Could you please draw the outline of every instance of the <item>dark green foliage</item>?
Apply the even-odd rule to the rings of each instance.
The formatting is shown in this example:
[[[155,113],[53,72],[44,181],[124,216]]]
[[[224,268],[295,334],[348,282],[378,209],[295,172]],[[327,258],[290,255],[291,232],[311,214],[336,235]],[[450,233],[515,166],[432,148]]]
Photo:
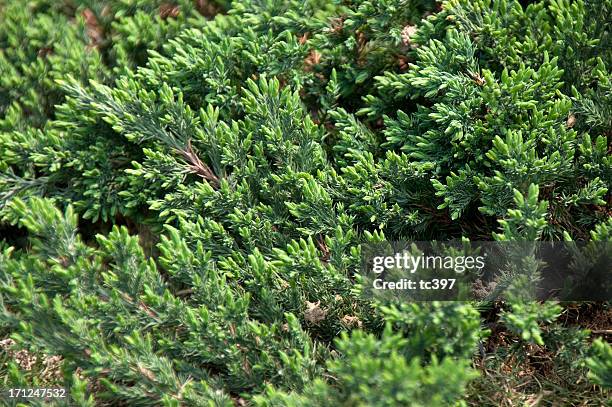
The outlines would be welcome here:
[[[3,387],[62,386],[70,390],[69,405],[199,406],[203,405],[322,406],[438,406],[493,403],[501,374],[511,362],[521,361],[510,377],[519,379],[533,349],[547,356],[558,373],[537,390],[534,384],[505,397],[517,405],[541,397],[551,404],[565,404],[567,392],[582,391],[588,380],[599,386],[582,399],[599,404],[610,384],[610,348],[598,339],[589,351],[589,333],[562,321],[565,305],[528,303],[518,294],[500,308],[469,303],[408,304],[365,299],[354,279],[361,260],[360,244],[388,240],[465,238],[475,240],[609,240],[612,229],[610,210],[612,101],[610,24],[611,0],[542,0],[525,7],[515,0],[245,1],[127,0],[32,1],[0,0],[0,336],[14,341],[0,350]],[[61,355],[61,366],[52,379],[45,374],[45,356]],[[18,350],[41,358],[27,368],[13,357]]]

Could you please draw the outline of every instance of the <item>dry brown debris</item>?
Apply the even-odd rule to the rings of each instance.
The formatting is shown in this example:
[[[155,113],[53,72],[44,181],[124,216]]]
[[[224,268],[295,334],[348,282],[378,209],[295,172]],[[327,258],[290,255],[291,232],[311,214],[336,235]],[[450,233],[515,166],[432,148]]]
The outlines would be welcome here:
[[[196,8],[200,14],[206,17],[213,17],[222,10],[213,2],[209,0],[196,0]]]
[[[90,48],[98,48],[103,41],[104,37],[104,31],[97,18],[93,11],[88,8],[82,11],[82,15],[85,21],[86,25],[87,34],[91,41]]]
[[[155,380],[155,376],[153,372],[149,369],[143,366],[138,365],[140,366],[137,367],[139,372],[150,381],[154,381]]]
[[[403,28],[403,29],[401,33],[402,41],[405,46],[407,46],[411,45],[411,41],[410,38],[416,33],[417,29],[417,27],[413,25],[408,25]]]
[[[46,356],[43,359],[43,365],[44,367],[40,374],[43,379],[47,382],[51,382],[59,380],[62,378],[62,371],[61,371],[63,360],[62,356],[56,355]]]
[[[330,31],[335,33],[341,31],[344,27],[344,18],[340,17],[339,18],[335,18],[331,20],[331,22]]]
[[[159,14],[162,19],[171,18],[176,18],[180,13],[180,11],[179,6],[165,3],[165,4],[160,5],[159,10]]]
[[[328,311],[324,308],[320,308],[320,300],[315,303],[306,301],[306,309],[304,313],[304,317],[306,321],[314,325],[318,324],[325,319]]]
[[[22,370],[28,371],[32,370],[38,360],[37,356],[32,354],[26,349],[22,349],[18,350],[12,349],[15,345],[15,341],[9,338],[0,341],[0,346],[8,355],[11,358],[19,365]]]
[[[304,62],[306,66],[305,69],[307,70],[311,70],[313,66],[317,65],[320,63],[322,55],[318,52],[315,50],[311,50],[310,54],[305,58]]]
[[[346,315],[341,319],[342,324],[349,328],[353,328],[354,327],[360,328],[362,327],[362,323],[360,319],[356,316]]]
[[[299,37],[298,41],[300,45],[304,45],[307,41],[309,37],[309,32],[305,32],[304,34]]]

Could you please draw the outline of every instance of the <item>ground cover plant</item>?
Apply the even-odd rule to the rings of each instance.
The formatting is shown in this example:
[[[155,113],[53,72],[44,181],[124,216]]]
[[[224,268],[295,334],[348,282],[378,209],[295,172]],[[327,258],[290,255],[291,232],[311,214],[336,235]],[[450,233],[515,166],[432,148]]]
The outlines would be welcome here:
[[[0,0],[0,375],[3,405],[156,406],[293,406],[606,405],[612,385],[611,312],[608,303],[538,303],[513,300],[486,305],[467,302],[392,303],[364,298],[355,282],[362,243],[390,240],[609,240],[611,235],[612,44],[610,40],[611,0],[358,0],[30,0]],[[10,400],[5,389],[67,388],[66,398]]]

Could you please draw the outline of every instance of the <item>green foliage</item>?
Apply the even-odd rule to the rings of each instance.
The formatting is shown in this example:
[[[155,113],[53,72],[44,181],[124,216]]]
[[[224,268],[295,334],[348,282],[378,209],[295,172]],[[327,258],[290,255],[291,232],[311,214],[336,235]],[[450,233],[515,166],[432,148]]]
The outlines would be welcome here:
[[[182,400],[196,406],[214,396],[206,383],[209,368],[217,373],[218,386],[227,386],[227,392],[241,391],[263,385],[263,378],[274,384],[277,379],[286,384],[295,383],[298,389],[309,376],[304,372],[317,370],[314,360],[317,352],[293,315],[287,314],[274,318],[272,324],[247,317],[251,297],[247,292],[235,291],[224,283],[228,276],[224,273],[206,272],[206,264],[196,267],[194,259],[185,259],[207,283],[193,287],[193,302],[171,293],[152,259],[146,259],[136,237],[129,235],[126,228],[114,227],[109,236],[97,236],[98,250],[88,249],[74,233],[76,220],[70,207],[64,216],[48,201],[35,198],[29,208],[19,199],[10,207],[31,233],[47,239],[34,242],[31,254],[21,259],[5,258],[2,278],[4,295],[13,300],[4,303],[3,323],[19,325],[19,334],[13,334],[19,343],[29,343],[37,349],[53,349],[62,355],[70,366],[81,368],[86,376],[98,378],[109,390],[107,400],[127,400],[140,406],[165,400]],[[137,387],[122,385],[131,378],[139,378]],[[182,272],[187,274],[187,265],[183,263]],[[192,252],[184,251],[183,255],[189,257]],[[258,258],[252,257],[251,262],[257,264]]]
[[[0,1],[0,334],[15,345],[1,351],[0,379],[14,387],[52,384],[70,389],[69,405],[389,405],[431,406],[462,405],[479,396],[465,393],[470,384],[492,380],[488,374],[477,379],[470,362],[483,352],[493,324],[518,341],[495,351],[483,364],[536,347],[554,354],[563,379],[552,380],[551,404],[565,404],[560,391],[587,380],[586,368],[568,362],[586,355],[587,332],[562,326],[563,304],[529,302],[540,267],[529,250],[497,283],[510,294],[501,311],[482,304],[458,303],[408,304],[368,300],[354,287],[363,243],[400,239],[431,240],[462,239],[531,242],[542,240],[609,241],[612,229],[610,213],[612,98],[609,0],[541,0],[525,6],[514,0],[255,1],[128,0]],[[587,363],[593,383],[609,387],[610,347],[596,340]],[[13,359],[18,350],[41,356],[30,371]],[[42,355],[60,357],[57,374],[48,380]]]
[[[318,379],[306,390],[304,395],[281,393],[270,388],[264,396],[260,396],[255,399],[255,404],[262,406],[306,406],[310,405],[391,406],[403,405],[418,406],[451,406],[462,394],[466,382],[475,376],[465,360],[455,361],[447,357],[441,361],[434,357],[431,363],[425,367],[421,365],[419,358],[407,359],[401,355],[403,349],[410,348],[404,337],[398,334],[391,334],[391,329],[387,329],[380,340],[373,336],[356,330],[351,337],[344,333],[337,341],[338,350],[343,354],[343,358],[328,363],[328,368],[336,383],[333,387]]]
[[[612,388],[612,347],[607,343],[600,339],[599,340],[594,341],[592,347],[593,356],[587,359],[587,366],[590,368],[589,377],[592,381],[606,388]]]
[[[555,320],[561,311],[561,307],[555,304],[546,303],[542,305],[534,302],[524,303],[516,301],[512,303],[512,308],[511,312],[505,312],[501,314],[500,318],[510,331],[519,335],[523,340],[535,342],[537,344],[544,345],[540,329],[539,323],[544,322],[549,323]]]
[[[486,336],[487,332],[481,329],[478,312],[470,304],[460,304],[433,302],[429,304],[420,305],[414,304],[392,304],[388,306],[382,305],[380,311],[386,320],[406,335],[407,346],[403,350],[410,357],[417,357],[423,359],[434,357],[441,359],[445,357],[469,358],[477,347],[479,340]]]

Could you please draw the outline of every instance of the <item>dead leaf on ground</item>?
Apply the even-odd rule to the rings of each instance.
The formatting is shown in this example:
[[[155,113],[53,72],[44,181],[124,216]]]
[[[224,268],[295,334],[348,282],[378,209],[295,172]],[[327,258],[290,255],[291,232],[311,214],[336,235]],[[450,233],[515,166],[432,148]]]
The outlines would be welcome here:
[[[304,317],[306,321],[312,324],[316,325],[325,319],[328,311],[325,309],[320,307],[320,300],[315,303],[306,301],[306,306],[307,308],[304,313]]]

